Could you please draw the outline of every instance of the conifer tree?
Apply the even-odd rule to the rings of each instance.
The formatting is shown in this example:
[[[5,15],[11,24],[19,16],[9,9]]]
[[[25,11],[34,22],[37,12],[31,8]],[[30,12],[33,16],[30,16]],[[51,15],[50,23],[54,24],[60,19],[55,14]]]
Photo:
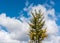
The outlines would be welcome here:
[[[29,34],[30,40],[30,42],[28,43],[42,43],[42,40],[45,40],[43,39],[47,37],[46,31],[46,28],[43,29],[45,22],[46,21],[43,21],[44,18],[40,11],[39,12],[38,14],[36,10],[35,11],[35,15],[32,11],[32,17],[33,15],[32,19],[31,19],[29,24],[30,28]]]

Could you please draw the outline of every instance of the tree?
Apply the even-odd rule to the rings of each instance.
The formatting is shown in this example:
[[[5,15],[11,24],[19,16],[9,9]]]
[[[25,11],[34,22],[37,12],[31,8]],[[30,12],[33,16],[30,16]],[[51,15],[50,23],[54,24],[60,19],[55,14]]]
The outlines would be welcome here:
[[[30,40],[30,42],[28,43],[42,43],[42,40],[45,40],[43,39],[47,37],[46,31],[46,28],[43,29],[45,22],[46,21],[43,21],[44,18],[40,11],[39,12],[38,14],[36,10],[35,11],[35,15],[32,11],[32,17],[33,15],[32,19],[31,19],[29,24],[30,28],[29,34]]]

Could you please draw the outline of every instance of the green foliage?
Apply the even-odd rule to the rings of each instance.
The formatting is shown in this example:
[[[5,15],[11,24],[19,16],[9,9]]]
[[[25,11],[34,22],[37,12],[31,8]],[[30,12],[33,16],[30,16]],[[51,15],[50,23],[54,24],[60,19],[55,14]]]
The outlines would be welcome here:
[[[32,23],[29,23],[30,27],[29,35],[30,37],[30,43],[42,43],[42,40],[45,40],[43,39],[47,37],[46,30],[47,29],[43,29],[43,28],[45,21],[43,21],[44,18],[40,11],[39,12],[38,14],[35,9],[35,13],[36,14],[32,13],[33,18],[29,21]]]

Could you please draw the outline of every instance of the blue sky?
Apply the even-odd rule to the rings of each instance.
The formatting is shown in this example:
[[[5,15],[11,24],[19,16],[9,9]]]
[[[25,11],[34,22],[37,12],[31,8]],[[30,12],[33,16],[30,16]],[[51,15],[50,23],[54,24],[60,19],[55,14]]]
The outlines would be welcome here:
[[[20,13],[21,9],[22,11],[25,6],[26,0],[6,0],[0,0],[0,13],[4,12],[5,14],[6,12],[7,16],[11,16],[11,17],[15,16],[19,16],[19,11]],[[33,1],[31,0],[27,0],[28,1],[29,1],[29,4],[34,3],[34,5],[47,3],[50,4],[50,0],[37,0],[39,1],[35,0]],[[54,7],[56,11],[56,12],[60,12],[60,0],[56,1],[58,0],[54,0],[55,5],[51,7]]]
[[[7,16],[13,17],[17,17],[21,15],[21,14],[18,13],[22,10],[23,10],[23,9],[26,5],[25,6],[26,1],[28,1],[30,5],[32,2],[34,6],[35,5],[42,4],[48,3],[47,4],[51,5],[50,2],[51,0],[38,0],[39,1],[35,0],[33,1],[31,0],[0,0],[0,15],[2,13],[6,13]],[[56,16],[59,15],[60,11],[60,0],[56,1],[58,0],[53,0],[51,1],[55,1],[54,2],[55,5],[52,5],[52,8],[54,8],[56,12]],[[59,26],[60,24],[59,22],[58,24],[59,20],[57,23]],[[27,13],[23,14],[26,15],[26,14]],[[58,17],[58,19],[59,19],[59,18]]]
[[[42,42],[47,43],[60,43],[59,40],[60,42],[60,31],[59,33],[60,29],[60,0],[0,0],[0,43],[11,43],[9,42],[14,43],[27,43],[29,39],[29,38],[27,35],[26,37],[27,31],[29,27],[27,23],[29,20],[31,16],[31,12],[30,14],[31,9],[33,12],[35,7],[38,11],[41,7],[42,12],[46,13],[45,14],[44,16],[47,16],[45,17],[46,21],[47,30],[49,30],[47,32],[50,36],[49,35],[48,40],[45,40]],[[21,20],[24,22],[19,21]]]

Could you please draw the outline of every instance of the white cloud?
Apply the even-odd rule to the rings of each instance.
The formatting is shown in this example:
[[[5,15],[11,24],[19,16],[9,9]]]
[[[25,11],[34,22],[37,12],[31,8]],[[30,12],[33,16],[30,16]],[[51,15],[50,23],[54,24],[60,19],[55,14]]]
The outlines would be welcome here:
[[[2,30],[0,32],[0,43],[21,43],[17,40],[11,39],[10,35],[8,35],[10,34]]]
[[[51,9],[47,11],[48,13],[49,14],[53,16],[54,18],[55,16],[55,10],[53,9]]]
[[[47,33],[50,34],[57,34],[58,30],[58,27],[55,21],[53,20],[48,20],[46,21]]]
[[[48,39],[44,40],[43,43],[60,43],[60,36],[51,35]]]
[[[28,35],[27,35],[28,28],[29,27],[28,24],[25,21],[21,22],[21,21],[14,18],[7,17],[6,14],[3,13],[0,15],[0,25],[1,25],[7,28],[8,31],[7,33],[3,31],[2,33],[2,36],[0,35],[2,37],[3,36],[4,38],[0,38],[0,39],[8,40],[8,43],[9,41],[11,42],[12,41],[16,42],[17,41],[17,43],[18,43],[18,41],[21,41],[21,43],[25,41],[28,41]],[[5,34],[6,36],[4,36]],[[5,37],[6,39],[4,39]],[[10,34],[8,35],[8,34]],[[12,40],[10,41],[10,40]],[[5,33],[6,33],[6,34]],[[8,39],[7,38],[8,38]],[[11,38],[11,39],[10,38]],[[10,39],[10,40],[9,40]],[[0,41],[1,42],[1,41]],[[6,42],[6,41],[5,42]]]

